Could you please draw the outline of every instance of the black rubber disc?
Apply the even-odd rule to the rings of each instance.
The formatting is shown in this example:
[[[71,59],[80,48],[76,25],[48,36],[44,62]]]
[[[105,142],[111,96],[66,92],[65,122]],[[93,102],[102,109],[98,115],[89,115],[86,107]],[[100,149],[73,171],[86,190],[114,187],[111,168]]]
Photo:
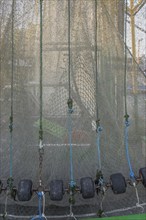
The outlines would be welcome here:
[[[127,187],[126,182],[124,176],[120,173],[115,173],[117,174],[112,174],[110,177],[111,183],[111,187],[114,193],[117,194],[121,194],[126,192],[126,185]]]
[[[29,201],[31,199],[32,195],[32,181],[28,179],[23,179],[25,180],[21,180],[18,185],[17,194],[18,200],[21,201]]]
[[[63,181],[61,180],[52,180],[50,183],[50,199],[53,201],[61,201],[63,198],[64,190],[63,185]]]
[[[146,186],[146,167],[142,168],[141,167],[139,171],[140,177],[142,177],[142,182],[145,188]]]
[[[93,181],[91,177],[83,177],[85,178],[81,178],[80,182],[81,188],[82,197],[85,199],[93,198],[95,194],[94,182]]]

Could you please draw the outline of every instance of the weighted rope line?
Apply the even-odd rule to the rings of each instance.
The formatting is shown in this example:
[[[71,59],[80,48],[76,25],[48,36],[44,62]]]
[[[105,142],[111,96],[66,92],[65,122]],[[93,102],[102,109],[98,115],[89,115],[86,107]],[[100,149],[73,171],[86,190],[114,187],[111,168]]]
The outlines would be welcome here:
[[[71,54],[70,43],[71,39],[70,38],[71,32],[71,28],[70,26],[71,22],[70,15],[71,17],[70,12],[70,0],[68,0],[68,77],[69,89],[68,87],[69,91],[69,96],[67,104],[68,104],[68,132],[69,138],[70,154],[70,189],[72,192],[74,187],[75,187],[74,177],[73,172],[73,158],[72,141],[72,121],[73,105],[73,101],[71,97]],[[72,193],[71,197],[73,197],[73,191]]]
[[[130,178],[133,180],[131,181],[135,181],[135,177],[131,164],[129,152],[128,137],[128,128],[130,125],[129,120],[129,116],[127,112],[127,49],[126,51],[127,47],[126,45],[127,35],[127,0],[126,1],[126,7],[125,28],[125,46],[124,50],[125,54],[125,58],[124,75],[124,90],[125,106],[125,117],[124,115],[125,119],[125,141],[126,155],[127,159],[130,172]]]
[[[98,76],[97,59],[97,0],[95,0],[95,71],[96,81],[95,79],[96,85],[96,90],[95,88],[96,95],[95,93],[96,101],[96,119],[97,117],[96,124],[97,139],[96,137],[97,154],[98,161],[97,168],[97,172],[96,177],[98,182],[99,190],[101,190],[102,192],[103,193],[103,182],[103,178],[101,170],[102,170],[101,157],[101,152],[100,145],[101,135],[102,127],[100,126],[99,111],[99,95],[98,80]],[[103,202],[105,195],[103,194],[102,200],[101,198],[100,205],[99,216],[104,214],[105,216],[103,209]]]
[[[133,185],[134,186],[137,200],[136,207],[138,207],[142,209],[142,212],[144,212],[144,208],[140,205],[139,198],[139,196],[135,181],[135,177],[132,167],[130,159],[129,151],[128,138],[128,129],[130,125],[129,120],[129,116],[127,112],[127,48],[126,44],[127,34],[127,0],[126,1],[126,7],[125,28],[125,46],[124,50],[125,54],[125,64],[124,73],[125,71],[124,78],[124,89],[125,105],[125,117],[124,115],[125,119],[125,140],[126,154],[129,168],[130,172],[130,178],[132,179]]]
[[[42,12],[43,8],[42,10],[43,5],[42,7],[43,0],[40,0],[40,120],[39,137],[39,143],[40,141],[39,146],[39,185],[42,186],[42,167],[44,151],[43,144],[43,125],[42,118],[43,102],[43,53],[42,55],[43,47],[43,17]]]
[[[14,87],[13,89],[14,77],[14,1],[16,0],[13,0],[12,3],[12,16],[11,33],[11,41],[12,39],[11,46],[12,46],[11,49],[11,105],[10,109],[11,111],[9,127],[10,136],[9,151],[9,172],[10,176],[7,181],[7,189],[6,193],[5,204],[3,218],[5,219],[7,216],[7,207],[8,197],[11,193],[12,196],[13,184],[13,177],[12,179],[13,173],[13,140],[13,95],[14,97],[13,93]]]
[[[99,106],[98,102],[99,104],[98,93],[99,93],[98,86],[98,76],[97,61],[97,0],[95,0],[95,74],[96,78],[95,83],[96,81],[96,90],[95,88],[96,95],[95,93],[96,101],[96,119],[97,117],[96,124],[97,139],[96,142],[97,147],[98,161],[98,168],[101,172],[102,167],[101,166],[101,161],[100,146],[100,140],[102,128],[100,126],[99,111]]]
[[[9,144],[10,156],[9,154],[10,158],[9,157],[10,161],[10,178],[12,178],[13,161],[13,91],[14,75],[14,0],[12,2],[12,18],[11,35],[12,44],[11,57],[11,109],[10,122],[9,126],[10,136],[10,146]]]
[[[74,195],[76,184],[74,180],[73,169],[73,157],[72,140],[72,121],[73,105],[73,101],[71,97],[71,57],[70,40],[70,34],[71,30],[70,25],[71,21],[70,20],[70,0],[68,0],[68,73],[69,93],[69,97],[67,102],[68,106],[68,129],[69,145],[70,163],[70,177],[69,190],[70,196],[69,200],[70,206],[70,212],[69,217],[71,217],[77,220],[72,211],[72,206],[75,202]]]

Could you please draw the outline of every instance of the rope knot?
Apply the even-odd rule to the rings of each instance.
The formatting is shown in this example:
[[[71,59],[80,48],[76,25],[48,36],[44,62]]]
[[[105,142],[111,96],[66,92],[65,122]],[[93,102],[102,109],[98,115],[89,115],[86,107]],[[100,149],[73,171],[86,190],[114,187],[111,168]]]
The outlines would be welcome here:
[[[100,119],[96,120],[96,131],[97,133],[102,131],[103,129],[100,125]]]
[[[9,129],[11,133],[13,130],[13,118],[14,117],[10,116],[10,120]]]
[[[75,188],[76,184],[74,180],[71,180],[69,185],[70,185],[71,190],[72,189]]]
[[[97,132],[100,132],[104,129],[100,126],[98,127],[97,128]]]
[[[69,110],[73,111],[73,101],[70,97],[67,102]],[[72,112],[71,111],[71,113],[72,113]]]
[[[14,188],[13,187],[13,182],[14,180],[11,176],[9,179],[8,177],[7,183],[7,187],[10,189]]]
[[[126,113],[124,117],[126,121],[128,121],[130,116]]]
[[[134,180],[135,180],[135,176],[133,171],[130,171],[130,178]]]

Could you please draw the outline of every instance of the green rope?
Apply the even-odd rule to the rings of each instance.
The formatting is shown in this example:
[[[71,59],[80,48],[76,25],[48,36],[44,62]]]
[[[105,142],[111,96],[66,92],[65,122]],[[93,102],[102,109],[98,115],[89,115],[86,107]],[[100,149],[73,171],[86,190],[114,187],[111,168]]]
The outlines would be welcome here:
[[[127,48],[126,44],[127,34],[127,0],[126,1],[126,9],[125,13],[126,13],[125,17],[126,15],[125,20],[125,29],[124,27],[125,31],[125,43],[124,52],[125,56],[125,60],[124,64],[125,62],[124,69],[124,95],[125,101],[124,99],[125,103],[125,116],[124,116],[127,122],[129,115],[128,117],[127,108]]]
[[[43,97],[43,88],[42,84],[43,68],[43,58],[42,54],[43,46],[42,40],[43,42],[43,25],[42,10],[42,4],[43,0],[40,0],[40,126],[39,135],[39,139],[42,140],[43,138],[43,132],[42,117],[42,112],[43,100],[42,95]]]
[[[96,82],[96,115],[98,122],[99,120],[99,113],[98,110],[99,112],[98,108],[99,110],[98,105],[99,102],[98,97],[98,75],[97,60],[97,0],[95,0],[95,68]]]
[[[10,153],[9,152],[10,158],[10,178],[12,178],[12,174],[13,162],[13,92],[14,88],[13,90],[14,76],[14,0],[13,0],[12,5],[12,19],[11,34],[12,45],[11,56],[11,60],[12,64],[11,65],[11,111],[10,122],[9,126],[10,136],[10,143],[9,147]]]
[[[70,25],[70,0],[68,0],[68,74],[69,88],[69,99],[71,99],[71,56],[70,41],[70,28],[71,30]]]

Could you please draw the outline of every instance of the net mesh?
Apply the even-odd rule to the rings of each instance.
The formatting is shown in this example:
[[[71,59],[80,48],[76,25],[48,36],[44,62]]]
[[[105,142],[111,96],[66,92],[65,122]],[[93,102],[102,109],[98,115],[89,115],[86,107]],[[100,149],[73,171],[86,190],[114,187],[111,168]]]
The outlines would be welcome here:
[[[73,0],[71,4],[71,94],[73,101],[72,126],[73,160],[74,177],[77,185],[80,185],[80,178],[89,176],[95,179],[98,166],[98,157],[96,139],[96,115],[97,99],[100,122],[103,129],[101,133],[101,162],[104,179],[107,183],[111,174],[120,172],[129,179],[129,170],[125,152],[124,139],[124,73],[125,69],[124,22],[124,1],[116,0],[97,0],[97,47],[98,69],[98,77],[96,81],[95,62],[95,0]],[[0,0],[0,7],[0,132],[0,178],[5,186],[9,175],[9,146],[10,142],[9,125],[9,118],[11,114],[11,88],[12,54],[12,15],[14,19],[14,53],[13,107],[14,112],[13,145],[13,173],[14,183],[16,187],[21,179],[32,179],[34,189],[38,186],[39,173],[38,169],[39,165],[38,147],[39,141],[39,114],[40,108],[39,99],[40,92],[39,83],[40,58],[39,53],[40,45],[39,38],[40,34],[39,17],[39,0],[14,0],[14,15],[12,9],[12,0]],[[68,131],[68,109],[67,102],[69,94],[68,67],[68,0],[43,0],[43,122],[44,140],[43,183],[48,190],[50,181],[54,179],[62,179],[67,189],[70,179],[70,165]],[[127,84],[126,88],[127,94],[127,106],[130,117],[129,136],[129,152],[134,173],[138,176],[139,168],[146,166],[146,157],[145,134],[146,129],[145,104],[145,90],[146,82],[144,73],[139,67],[136,62],[132,62],[132,55],[127,47]],[[134,188],[129,186],[125,194],[114,195],[110,188],[107,192],[103,204],[103,209],[108,216],[135,213],[140,213],[143,209],[136,207],[137,200]],[[31,216],[37,213],[37,197],[35,193],[29,202],[14,201],[8,197],[7,214],[18,216],[20,220],[24,216]],[[84,200],[78,192],[75,196],[76,204],[72,207],[75,215],[97,213],[100,207],[101,198],[97,195],[92,199]],[[54,202],[50,200],[48,193],[46,193],[46,215],[53,216],[65,215],[69,213],[69,196],[65,194],[62,202]],[[142,184],[137,185],[140,201],[144,208],[146,203],[145,196],[145,190]],[[5,199],[6,195],[3,191],[0,195],[0,213],[4,214]],[[98,94],[96,94],[96,87],[98,83]]]

